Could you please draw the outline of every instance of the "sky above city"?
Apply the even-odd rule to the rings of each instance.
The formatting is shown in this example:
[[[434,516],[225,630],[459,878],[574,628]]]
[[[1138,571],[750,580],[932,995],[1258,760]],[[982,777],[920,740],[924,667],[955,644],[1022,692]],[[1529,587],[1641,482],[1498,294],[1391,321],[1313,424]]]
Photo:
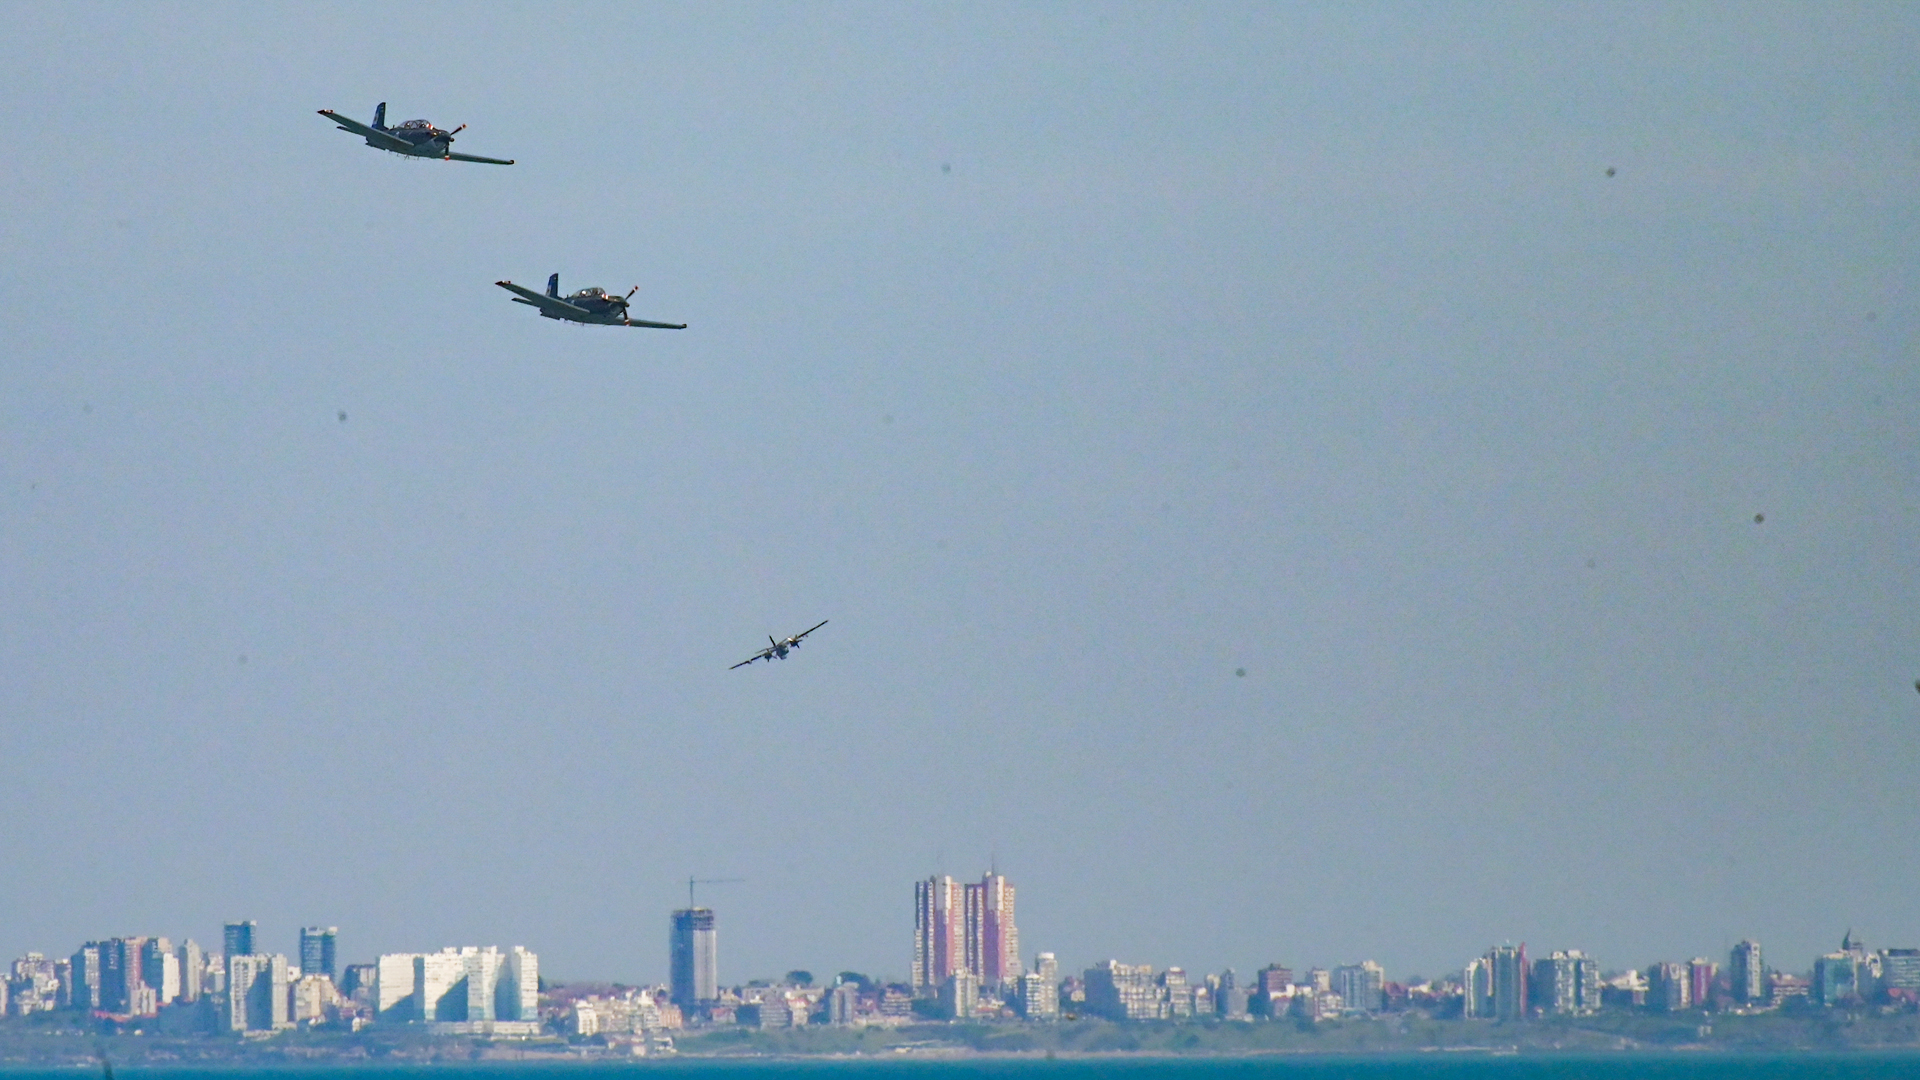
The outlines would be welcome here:
[[[459,944],[527,945],[551,979],[663,980],[669,915],[696,876],[719,919],[723,982],[804,969],[906,977],[915,878],[1001,871],[1016,884],[1022,952],[1210,970],[1379,960],[1393,976],[1446,974],[1497,942],[1590,952],[1611,968],[1724,952],[1747,936],[1794,970],[1853,930],[1870,945],[1920,945],[1920,693],[1920,10],[1908,5],[886,5],[18,6],[0,29],[0,608],[0,956],[137,933],[216,942],[223,919],[258,919],[265,948],[294,953],[300,925],[338,925],[343,962]],[[557,270],[563,287],[638,288],[632,311],[685,332],[562,326],[510,302],[498,279],[539,287]],[[376,105],[460,131],[455,150],[518,159],[511,168],[400,159],[332,128],[318,108],[368,121]],[[767,640],[826,620],[793,659],[729,670]]]

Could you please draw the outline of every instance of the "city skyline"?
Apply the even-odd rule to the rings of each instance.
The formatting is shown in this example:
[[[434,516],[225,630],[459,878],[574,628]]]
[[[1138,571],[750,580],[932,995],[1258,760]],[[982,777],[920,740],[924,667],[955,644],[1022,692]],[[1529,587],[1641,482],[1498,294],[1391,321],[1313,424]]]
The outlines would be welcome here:
[[[57,6],[12,10],[0,46],[8,140],[0,356],[0,789],[19,825],[0,834],[0,955],[164,927],[216,947],[220,919],[261,914],[262,946],[296,961],[298,927],[337,925],[354,960],[440,943],[535,942],[551,972],[663,980],[663,923],[693,876],[749,879],[717,892],[723,974],[841,966],[905,977],[904,882],[994,868],[1019,885],[1020,961],[1177,963],[1190,975],[1258,961],[1433,974],[1502,942],[1682,964],[1755,937],[1778,957],[1820,957],[1848,924],[1874,941],[1903,940],[1920,869],[1909,857],[1919,767],[1920,220],[1912,210],[1920,7],[1882,3],[1717,7],[1272,5],[656,7],[602,11],[409,5],[382,17],[445,30],[418,64],[373,57],[362,25],[304,6],[132,7],[84,24]],[[690,325],[672,333],[597,332],[524,316],[492,283],[559,271]],[[315,110],[362,116],[375,103],[481,133],[512,168],[407,161],[343,139]],[[830,619],[803,661],[728,672],[757,638]]]

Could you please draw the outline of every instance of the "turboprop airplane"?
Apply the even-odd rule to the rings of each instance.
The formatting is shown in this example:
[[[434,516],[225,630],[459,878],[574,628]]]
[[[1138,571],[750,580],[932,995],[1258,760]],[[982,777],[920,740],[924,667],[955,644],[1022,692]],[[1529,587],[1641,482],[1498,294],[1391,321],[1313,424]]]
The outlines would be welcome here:
[[[341,129],[364,137],[367,145],[405,156],[491,164],[512,165],[514,161],[451,152],[450,147],[454,135],[465,128],[465,123],[450,131],[439,129],[424,119],[409,120],[391,129],[385,125],[386,102],[382,102],[375,109],[372,125],[366,125],[329,110],[318,110],[319,114],[335,122]]]
[[[550,275],[544,295],[505,280],[495,282],[499,286],[514,293],[514,302],[535,306],[543,317],[585,324],[671,329],[685,329],[687,324],[672,324],[631,319],[627,313],[628,303],[638,286],[625,295],[611,294],[598,287],[583,289],[563,299],[559,296],[558,273]]]

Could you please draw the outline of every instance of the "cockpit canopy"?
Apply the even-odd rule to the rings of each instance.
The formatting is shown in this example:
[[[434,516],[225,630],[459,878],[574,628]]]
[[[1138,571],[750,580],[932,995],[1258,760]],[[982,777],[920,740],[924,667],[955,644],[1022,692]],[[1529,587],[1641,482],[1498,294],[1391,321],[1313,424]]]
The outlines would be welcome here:
[[[432,125],[427,119],[411,119],[397,126],[394,130],[419,130],[428,131],[432,130]]]
[[[581,290],[573,294],[573,298],[604,299],[607,295],[604,289],[600,287],[590,287]]]

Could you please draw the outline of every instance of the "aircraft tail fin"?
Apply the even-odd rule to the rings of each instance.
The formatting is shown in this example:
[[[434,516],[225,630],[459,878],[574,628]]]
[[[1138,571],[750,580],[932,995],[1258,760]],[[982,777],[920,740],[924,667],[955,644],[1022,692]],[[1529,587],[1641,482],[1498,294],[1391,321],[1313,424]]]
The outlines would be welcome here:
[[[556,273],[551,274],[547,286],[546,295],[550,297],[558,298],[559,295],[558,286],[559,275]]]
[[[370,126],[378,130],[383,130],[385,127],[384,121],[386,108],[386,102],[381,102],[376,107],[373,117],[372,122]]]

